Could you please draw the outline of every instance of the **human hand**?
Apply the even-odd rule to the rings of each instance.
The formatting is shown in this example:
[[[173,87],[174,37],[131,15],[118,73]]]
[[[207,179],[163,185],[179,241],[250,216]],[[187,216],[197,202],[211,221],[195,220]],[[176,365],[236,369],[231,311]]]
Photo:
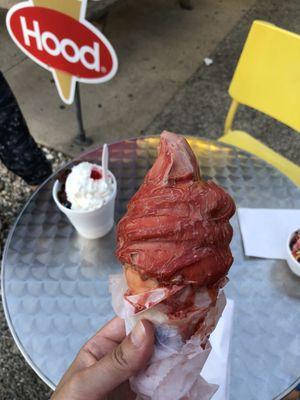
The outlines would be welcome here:
[[[121,318],[116,317],[100,330],[84,345],[58,385],[51,399],[54,400],[84,400],[121,399],[128,399],[135,398],[128,385],[128,379],[136,374],[145,367],[153,352],[154,340],[154,329],[150,322],[145,320],[138,322],[131,333],[126,337],[124,322]]]

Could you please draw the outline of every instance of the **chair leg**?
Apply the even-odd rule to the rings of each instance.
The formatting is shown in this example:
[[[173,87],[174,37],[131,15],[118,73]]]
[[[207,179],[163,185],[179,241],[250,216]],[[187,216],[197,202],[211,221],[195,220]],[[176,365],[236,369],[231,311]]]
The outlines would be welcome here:
[[[183,9],[190,10],[194,9],[193,8],[192,0],[179,0],[180,7]]]

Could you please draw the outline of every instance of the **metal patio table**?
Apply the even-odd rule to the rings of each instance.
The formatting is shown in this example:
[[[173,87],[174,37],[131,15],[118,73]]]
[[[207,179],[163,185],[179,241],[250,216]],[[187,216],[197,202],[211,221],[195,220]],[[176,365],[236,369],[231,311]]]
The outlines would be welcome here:
[[[84,342],[107,321],[113,316],[108,288],[108,276],[112,273],[120,272],[121,268],[114,255],[115,243],[115,230],[100,240],[87,240],[78,236],[66,218],[55,206],[50,194],[55,176],[43,185],[31,198],[19,216],[7,240],[2,267],[2,289],[5,314],[14,339],[27,361],[36,372],[50,387],[54,388]],[[293,275],[284,261],[249,258],[244,255],[237,218],[233,217],[235,233],[232,245],[235,261],[229,275],[230,281],[226,287],[227,296],[235,300],[235,310],[231,350],[231,369],[230,400],[263,400],[282,397],[283,393],[295,386],[300,376],[300,279]],[[203,177],[214,179],[231,193],[239,206],[273,208],[300,208],[300,191],[284,176],[271,166],[250,154],[220,143],[189,136],[190,143],[199,161]],[[110,144],[110,168],[118,180],[118,194],[116,204],[116,221],[124,214],[127,202],[136,191],[156,156],[158,137],[143,137]],[[101,147],[85,154],[80,159],[100,159]]]

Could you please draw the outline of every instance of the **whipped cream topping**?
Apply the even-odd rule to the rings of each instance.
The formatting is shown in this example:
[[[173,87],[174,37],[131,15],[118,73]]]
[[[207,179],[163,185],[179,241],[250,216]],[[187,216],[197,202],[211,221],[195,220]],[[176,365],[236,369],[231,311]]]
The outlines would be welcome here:
[[[108,177],[108,183],[105,182],[102,176],[102,170],[99,165],[86,162],[82,162],[72,168],[71,172],[68,176],[66,181],[65,188],[67,198],[71,205],[71,210],[78,210],[91,211],[101,207],[109,200],[114,190],[114,182],[111,176]]]

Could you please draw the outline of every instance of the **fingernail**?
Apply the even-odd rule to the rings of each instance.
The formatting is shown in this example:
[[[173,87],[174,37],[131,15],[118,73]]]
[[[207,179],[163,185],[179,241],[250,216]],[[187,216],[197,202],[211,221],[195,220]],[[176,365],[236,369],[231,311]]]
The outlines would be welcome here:
[[[146,333],[144,325],[142,321],[139,321],[134,328],[131,333],[131,340],[135,347],[141,347],[143,344],[145,340],[145,337]]]

